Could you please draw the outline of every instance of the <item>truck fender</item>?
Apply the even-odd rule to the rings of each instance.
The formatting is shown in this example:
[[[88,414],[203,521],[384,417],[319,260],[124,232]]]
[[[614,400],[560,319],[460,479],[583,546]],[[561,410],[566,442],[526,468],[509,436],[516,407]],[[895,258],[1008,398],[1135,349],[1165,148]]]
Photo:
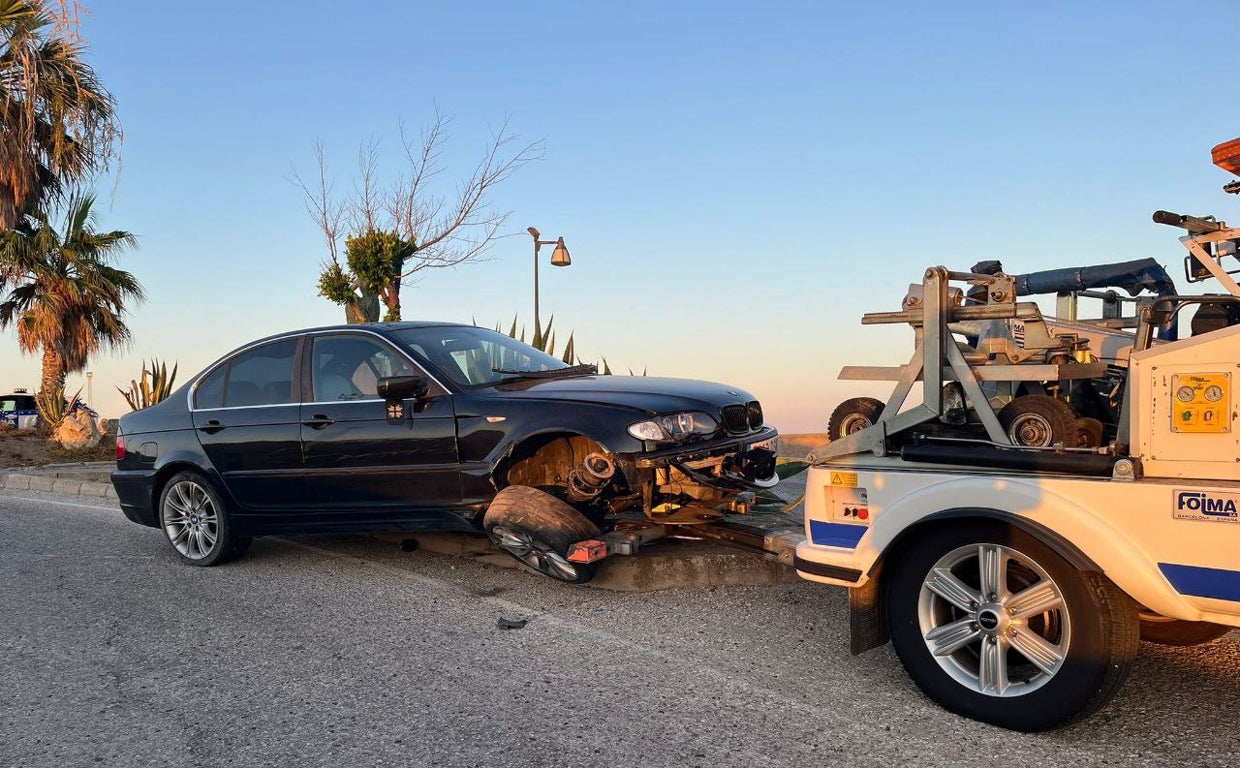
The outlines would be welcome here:
[[[1201,611],[1178,594],[1143,550],[1125,533],[1086,506],[1055,490],[1022,478],[1006,478],[1001,493],[996,494],[994,478],[971,476],[944,479],[904,496],[875,516],[868,534],[860,541],[855,557],[865,573],[870,574],[897,542],[923,525],[977,517],[1002,520],[1036,536],[1079,569],[1103,573],[1138,603],[1161,615],[1192,621],[1201,620]]]

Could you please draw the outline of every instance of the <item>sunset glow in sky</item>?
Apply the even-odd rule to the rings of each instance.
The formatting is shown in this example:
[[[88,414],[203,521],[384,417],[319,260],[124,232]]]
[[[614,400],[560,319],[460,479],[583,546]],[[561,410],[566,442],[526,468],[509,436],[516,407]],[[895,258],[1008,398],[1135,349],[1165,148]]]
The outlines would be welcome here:
[[[438,108],[453,117],[441,193],[469,173],[491,130],[504,121],[524,139],[545,139],[545,156],[497,190],[496,207],[513,212],[487,262],[431,273],[403,291],[405,318],[504,323],[532,318],[532,249],[526,226],[567,241],[573,266],[541,269],[542,307],[587,361],[606,357],[614,370],[725,381],[758,394],[772,423],[785,432],[821,431],[834,404],[853,393],[886,397],[891,385],[835,381],[841,365],[904,363],[912,349],[907,327],[860,327],[862,312],[892,310],[929,264],[965,269],[980,259],[1000,258],[1011,273],[1155,256],[1178,278],[1183,254],[1172,231],[1149,222],[1154,208],[1240,219],[1239,201],[1218,191],[1229,177],[1209,164],[1210,147],[1240,134],[1240,101],[1234,97],[1234,42],[1216,31],[1240,28],[1240,7],[1232,2],[1124,3],[665,3],[258,2],[237,14],[212,4],[94,0],[83,30],[91,45],[89,59],[117,98],[126,137],[119,181],[101,183],[100,226],[134,231],[141,245],[121,263],[141,278],[151,298],[132,312],[133,348],[93,362],[95,406],[107,416],[126,410],[114,387],[137,377],[144,356],[179,362],[182,380],[238,344],[273,332],[344,321],[341,309],[316,296],[318,269],[327,252],[289,172],[314,172],[313,140],[322,139],[340,186],[349,185],[359,143],[379,138],[382,174],[401,171],[397,125],[422,126]],[[10,330],[0,337],[0,388],[38,385],[39,361],[20,355]]]

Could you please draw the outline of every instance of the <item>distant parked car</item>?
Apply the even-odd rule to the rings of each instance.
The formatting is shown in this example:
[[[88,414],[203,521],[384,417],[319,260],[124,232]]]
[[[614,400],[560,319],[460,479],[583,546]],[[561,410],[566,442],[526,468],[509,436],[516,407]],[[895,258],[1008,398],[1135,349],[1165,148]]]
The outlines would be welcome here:
[[[117,470],[111,475],[126,517],[162,530],[180,557],[194,565],[214,565],[244,553],[253,536],[278,533],[377,530],[485,530],[506,552],[555,579],[578,583],[590,579],[597,564],[569,561],[569,547],[607,532],[622,512],[701,517],[730,504],[747,488],[774,485],[777,432],[764,424],[761,405],[742,389],[691,380],[597,375],[594,366],[570,365],[501,334],[471,326],[422,322],[338,326],[285,333],[248,344],[214,363],[159,405],[121,417],[117,444]]]
[[[11,393],[0,395],[0,422],[19,429],[34,429],[38,426],[39,418],[35,397],[25,389],[16,389]]]

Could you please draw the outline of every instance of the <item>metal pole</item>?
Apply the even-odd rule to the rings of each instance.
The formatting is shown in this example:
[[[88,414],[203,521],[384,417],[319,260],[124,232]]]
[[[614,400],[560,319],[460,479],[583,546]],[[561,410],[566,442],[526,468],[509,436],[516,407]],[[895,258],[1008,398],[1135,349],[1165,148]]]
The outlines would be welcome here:
[[[536,333],[541,334],[541,330],[539,310],[539,285],[538,262],[538,256],[540,244],[535,236],[534,249],[534,308]]]

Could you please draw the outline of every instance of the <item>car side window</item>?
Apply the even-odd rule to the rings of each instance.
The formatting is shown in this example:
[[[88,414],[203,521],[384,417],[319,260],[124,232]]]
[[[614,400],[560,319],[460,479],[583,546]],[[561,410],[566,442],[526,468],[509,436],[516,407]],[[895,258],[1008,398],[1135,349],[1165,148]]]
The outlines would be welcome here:
[[[220,408],[223,404],[224,385],[227,375],[229,366],[226,362],[198,383],[195,395],[195,408],[202,409]]]
[[[404,357],[383,342],[355,335],[322,336],[314,339],[312,355],[312,373],[313,399],[318,402],[377,399],[377,381],[383,377],[421,374]]]
[[[297,341],[290,339],[262,346],[234,357],[229,365],[224,397],[224,407],[236,407],[285,404],[295,402],[293,395],[293,372]]]

